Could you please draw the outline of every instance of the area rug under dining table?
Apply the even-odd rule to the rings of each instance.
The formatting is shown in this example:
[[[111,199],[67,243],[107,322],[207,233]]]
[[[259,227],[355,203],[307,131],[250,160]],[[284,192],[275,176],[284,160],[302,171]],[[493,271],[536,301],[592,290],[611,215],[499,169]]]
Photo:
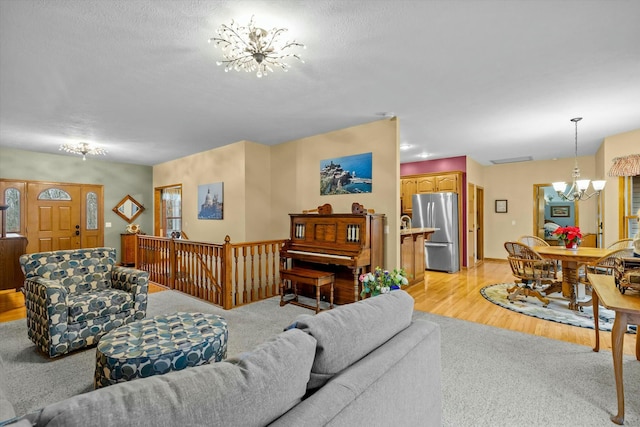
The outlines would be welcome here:
[[[519,296],[513,301],[509,301],[507,289],[513,287],[514,283],[501,283],[483,287],[480,291],[483,297],[489,301],[504,308],[526,315],[550,321],[586,328],[594,329],[593,312],[592,306],[588,304],[582,307],[582,310],[576,311],[568,309],[569,301],[559,293],[554,293],[545,296],[549,299],[549,303],[546,308],[541,301],[534,297]],[[611,331],[615,317],[615,313],[603,307],[599,307],[599,329],[603,331]],[[636,333],[637,329],[636,325],[630,325],[628,329],[628,333]]]

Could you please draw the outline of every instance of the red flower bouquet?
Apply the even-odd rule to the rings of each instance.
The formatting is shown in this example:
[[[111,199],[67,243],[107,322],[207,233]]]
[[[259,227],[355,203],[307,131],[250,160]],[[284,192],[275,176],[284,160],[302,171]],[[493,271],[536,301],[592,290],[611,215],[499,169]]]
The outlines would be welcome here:
[[[581,241],[582,235],[581,231],[579,227],[571,226],[567,226],[565,227],[560,227],[555,230],[552,234],[558,235],[558,240],[568,248],[577,248]]]

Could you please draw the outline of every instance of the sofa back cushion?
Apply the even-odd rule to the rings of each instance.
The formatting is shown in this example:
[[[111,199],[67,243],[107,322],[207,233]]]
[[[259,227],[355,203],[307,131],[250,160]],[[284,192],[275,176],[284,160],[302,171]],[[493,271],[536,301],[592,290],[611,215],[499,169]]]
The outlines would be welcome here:
[[[90,248],[44,252],[22,255],[19,260],[26,279],[39,276],[49,280],[59,280],[62,285],[66,287],[69,293],[86,292],[86,291],[104,289],[111,287],[111,274],[115,261],[115,249],[102,247],[98,248]]]
[[[242,354],[238,358],[117,384],[76,396],[44,408],[40,413],[31,414],[27,416],[37,426],[62,427],[135,425],[139,427],[148,426],[265,426],[299,403],[305,392],[314,355],[315,339],[296,329],[279,334],[273,339],[262,344],[251,352]]]
[[[401,290],[397,290],[392,292],[335,308],[331,310],[322,312],[314,316],[300,316],[292,326],[307,332],[317,340],[316,352],[308,388],[313,389],[320,387],[335,375],[383,344],[408,326],[412,319],[414,300],[409,294]]]

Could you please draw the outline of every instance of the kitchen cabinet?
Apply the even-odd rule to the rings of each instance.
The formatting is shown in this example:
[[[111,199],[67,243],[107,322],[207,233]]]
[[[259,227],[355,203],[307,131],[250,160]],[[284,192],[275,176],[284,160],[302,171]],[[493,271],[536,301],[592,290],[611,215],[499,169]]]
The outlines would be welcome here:
[[[402,212],[405,213],[410,213],[412,210],[412,197],[416,192],[416,180],[412,178],[407,179],[401,179],[401,190]]]
[[[401,178],[401,190],[402,214],[411,214],[412,210],[412,198],[413,194],[417,194],[439,192],[453,192],[458,194],[462,194],[462,172],[450,172],[446,173],[427,174],[406,176]]]

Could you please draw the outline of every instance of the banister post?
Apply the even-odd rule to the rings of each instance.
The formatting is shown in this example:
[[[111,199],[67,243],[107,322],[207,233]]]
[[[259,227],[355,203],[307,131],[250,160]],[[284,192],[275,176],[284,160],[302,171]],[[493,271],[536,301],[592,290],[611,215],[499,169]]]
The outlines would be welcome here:
[[[230,236],[227,235],[224,240],[223,248],[222,277],[222,304],[224,309],[229,309],[233,308],[233,293],[232,270],[232,247],[230,241]]]
[[[168,240],[169,252],[169,259],[170,265],[169,267],[170,273],[169,277],[170,289],[176,289],[176,258],[175,243],[173,239]]]

